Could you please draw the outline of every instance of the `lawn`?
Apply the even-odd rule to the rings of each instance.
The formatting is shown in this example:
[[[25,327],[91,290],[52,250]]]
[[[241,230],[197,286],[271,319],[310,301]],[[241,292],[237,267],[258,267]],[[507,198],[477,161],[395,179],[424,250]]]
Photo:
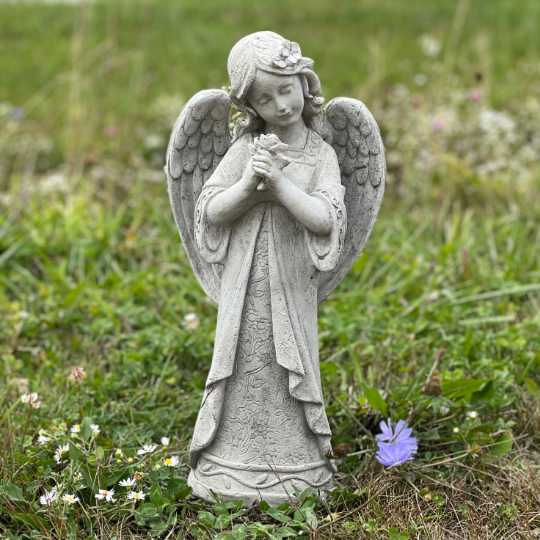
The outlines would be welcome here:
[[[540,5],[537,1],[421,0],[258,2],[112,1],[79,5],[0,4],[0,488],[0,537],[12,539],[258,538],[377,539],[530,539],[540,536],[540,191]],[[244,35],[268,27],[301,44],[303,54],[314,59],[327,100],[342,94],[363,100],[378,120],[387,150],[388,182],[382,209],[366,249],[342,284],[319,309],[319,335],[323,386],[338,468],[335,492],[324,502],[312,491],[303,492],[299,504],[272,509],[263,503],[244,511],[236,504],[204,503],[192,497],[187,486],[187,451],[210,363],[217,311],[195,280],[173,220],[162,170],[168,135],[183,105],[198,89],[227,86],[226,59],[232,45]],[[420,445],[415,459],[400,467],[384,468],[375,459],[379,423],[386,418],[408,420]],[[39,409],[21,401],[21,394],[38,393]],[[39,499],[58,485],[58,499],[48,506]],[[115,501],[95,499],[100,490],[113,488]],[[137,453],[147,444],[157,445],[150,453]],[[172,455],[179,458],[178,466],[167,466]],[[79,498],[74,504],[62,499],[69,494]]]

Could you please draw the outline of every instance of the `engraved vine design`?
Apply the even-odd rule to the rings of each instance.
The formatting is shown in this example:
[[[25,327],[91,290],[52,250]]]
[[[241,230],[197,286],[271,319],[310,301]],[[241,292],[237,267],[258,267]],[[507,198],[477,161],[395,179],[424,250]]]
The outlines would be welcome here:
[[[288,385],[288,371],[277,364],[272,331],[268,253],[269,211],[267,210],[262,222],[255,248],[242,316],[234,372],[227,382],[227,393],[219,428],[209,453],[233,462],[284,464],[291,465],[309,462],[318,454],[316,438],[307,425],[302,404],[290,396]],[[281,444],[282,439],[291,437],[296,441],[294,446]]]

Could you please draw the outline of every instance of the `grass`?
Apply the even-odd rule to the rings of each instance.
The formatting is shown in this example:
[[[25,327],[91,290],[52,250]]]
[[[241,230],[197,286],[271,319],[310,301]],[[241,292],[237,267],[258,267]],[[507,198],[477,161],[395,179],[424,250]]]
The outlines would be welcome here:
[[[521,67],[540,62],[536,31],[540,9],[535,2],[385,2],[301,3],[292,11],[286,4],[114,2],[83,7],[0,5],[0,44],[13,54],[0,56],[0,100],[25,107],[26,118],[17,121],[4,114],[0,139],[0,424],[0,536],[8,538],[233,538],[254,537],[487,539],[534,538],[540,530],[539,438],[540,428],[540,281],[539,240],[540,203],[534,166],[527,182],[511,174],[477,175],[449,134],[434,151],[440,163],[426,172],[406,137],[397,137],[392,118],[403,116],[393,93],[394,83],[405,83],[425,100],[418,114],[403,121],[421,124],[443,103],[473,86],[481,84],[486,106],[511,111],[514,97],[533,98],[538,73],[525,78]],[[314,58],[328,98],[341,94],[358,96],[379,113],[388,146],[407,166],[389,164],[389,183],[380,216],[365,251],[336,292],[318,311],[323,388],[338,460],[337,490],[327,503],[311,492],[302,493],[301,512],[286,505],[277,510],[261,505],[245,511],[234,505],[200,503],[186,490],[187,450],[210,362],[217,310],[198,286],[179,241],[163,183],[156,183],[164,142],[149,144],[149,136],[165,136],[183,100],[201,88],[224,85],[227,52],[238,37],[267,25],[298,41],[306,54]],[[418,457],[406,466],[385,470],[374,460],[378,423],[387,416],[409,420],[419,441]],[[40,506],[38,497],[61,481],[61,494],[75,493],[81,503]],[[430,33],[445,45],[437,61],[423,57],[417,35]],[[117,482],[134,475],[148,499],[135,503]],[[38,391],[43,406],[33,410],[20,401],[20,393]],[[117,503],[96,502],[94,494],[106,485],[116,490]],[[137,449],[168,436],[171,444],[141,457]],[[68,379],[73,366],[83,366],[88,377],[76,383]],[[197,314],[201,325],[191,331],[183,320],[187,313]],[[411,80],[419,71],[429,76],[426,87],[415,87]],[[477,121],[469,105],[462,107],[461,123]],[[61,465],[52,458],[57,446],[69,444]],[[179,455],[179,467],[165,467],[165,456]],[[50,440],[42,447],[35,443],[40,429]],[[357,60],[357,50],[366,50],[366,62]],[[82,429],[74,438],[69,429],[78,423]],[[99,424],[101,432],[93,435],[89,423]],[[486,142],[476,133],[478,148]]]

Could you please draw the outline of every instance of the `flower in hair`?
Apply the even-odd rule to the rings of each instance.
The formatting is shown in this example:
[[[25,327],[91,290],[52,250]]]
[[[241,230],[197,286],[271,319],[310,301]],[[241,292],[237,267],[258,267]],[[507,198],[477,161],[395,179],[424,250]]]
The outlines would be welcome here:
[[[298,63],[302,58],[300,47],[297,43],[285,40],[282,46],[273,56],[271,62],[273,66],[285,69],[296,67]]]

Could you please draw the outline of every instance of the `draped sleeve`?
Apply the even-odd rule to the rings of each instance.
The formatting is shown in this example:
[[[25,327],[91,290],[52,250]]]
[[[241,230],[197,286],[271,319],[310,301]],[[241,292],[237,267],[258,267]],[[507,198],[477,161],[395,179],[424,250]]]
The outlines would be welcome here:
[[[206,183],[198,199],[195,210],[195,239],[202,258],[209,263],[223,263],[227,256],[229,242],[232,230],[231,226],[225,227],[218,227],[209,223],[207,216],[207,207],[212,198],[237,182],[241,177],[247,161],[250,155],[248,149],[249,137],[245,136],[234,143],[217,167],[214,173]]]
[[[343,246],[347,223],[346,208],[344,201],[345,187],[341,185],[341,173],[335,152],[327,143],[323,143],[317,162],[315,176],[316,180],[314,188],[310,195],[319,198],[324,201],[328,208],[331,219],[331,231],[329,235],[320,236],[305,228],[306,241],[312,261],[316,268],[322,271],[332,270],[338,262]]]

